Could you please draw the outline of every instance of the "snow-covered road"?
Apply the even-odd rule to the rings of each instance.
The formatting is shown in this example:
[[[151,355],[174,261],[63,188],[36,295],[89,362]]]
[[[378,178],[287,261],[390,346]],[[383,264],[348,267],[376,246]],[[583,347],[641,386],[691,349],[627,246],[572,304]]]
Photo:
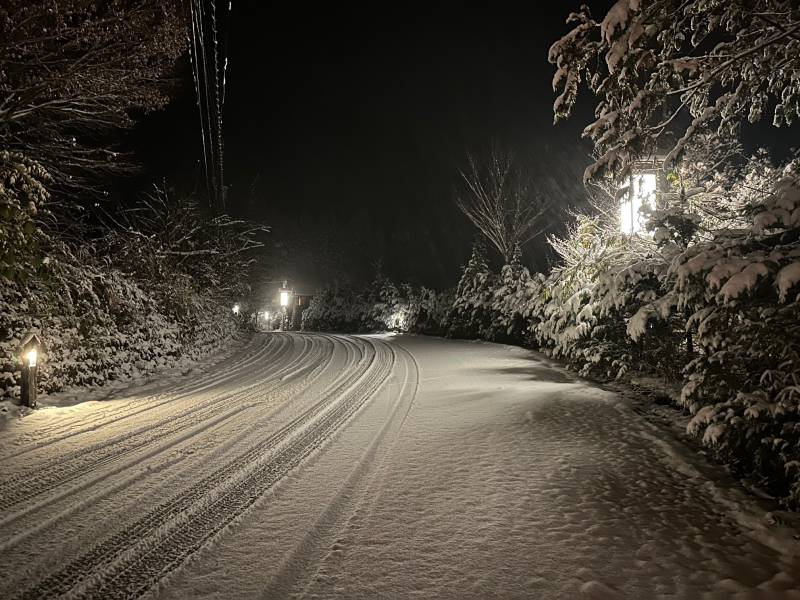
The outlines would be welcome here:
[[[257,334],[222,361],[160,388],[145,388],[117,399],[44,409],[7,425],[0,434],[0,598],[334,598],[800,598],[800,569],[796,541],[763,518],[763,510],[664,430],[645,420],[614,394],[587,385],[520,348],[417,337]]]

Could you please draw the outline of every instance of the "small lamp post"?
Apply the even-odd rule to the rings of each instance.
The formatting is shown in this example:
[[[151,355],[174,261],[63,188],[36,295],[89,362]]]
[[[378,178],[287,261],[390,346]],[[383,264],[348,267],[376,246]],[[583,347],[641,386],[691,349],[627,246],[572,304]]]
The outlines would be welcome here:
[[[32,408],[35,408],[37,404],[37,377],[39,354],[43,345],[38,335],[34,333],[30,333],[24,338],[20,348],[20,358],[22,363],[21,400],[22,405]]]

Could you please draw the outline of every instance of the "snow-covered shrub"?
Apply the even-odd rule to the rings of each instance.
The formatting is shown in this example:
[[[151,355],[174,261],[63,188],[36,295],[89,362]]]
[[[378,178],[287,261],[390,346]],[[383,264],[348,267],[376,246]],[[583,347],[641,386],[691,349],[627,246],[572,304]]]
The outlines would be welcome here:
[[[248,272],[253,263],[252,251],[261,247],[261,235],[267,231],[266,227],[246,221],[233,219],[225,215],[210,215],[192,195],[181,195],[156,186],[151,193],[144,196],[136,206],[119,214],[115,220],[125,226],[109,228],[103,241],[108,254],[112,256],[114,265],[146,285],[150,291],[159,295],[162,304],[177,315],[184,310],[195,288],[203,289],[222,298],[247,296]]]
[[[452,306],[454,298],[452,292],[440,292],[424,287],[416,288],[406,285],[405,287],[408,300],[408,311],[406,323],[406,331],[413,333],[419,333],[431,335],[444,335],[447,331],[446,327],[447,317]]]
[[[771,194],[744,209],[753,217],[750,230],[721,232],[710,241],[695,245],[677,257],[671,268],[676,280],[674,291],[679,305],[690,311],[689,325],[696,330],[695,341],[701,352],[686,368],[686,380],[680,400],[695,416],[689,428],[742,472],[760,474],[781,491],[790,490],[791,501],[800,504],[800,416],[800,224],[800,164],[794,162],[788,166]]]
[[[322,290],[314,296],[308,308],[303,312],[302,330],[347,332],[392,331],[414,333],[443,334],[447,312],[452,303],[452,297],[446,293],[439,293],[425,287],[415,288],[407,284],[398,285],[380,275],[373,283],[362,289],[347,287],[333,287]]]
[[[348,287],[331,287],[317,292],[312,299],[307,309],[303,312],[302,321],[302,329],[308,331],[328,331],[349,332],[353,333],[369,331],[369,325],[366,321],[371,307],[361,293],[355,289]]]
[[[241,293],[246,256],[229,261],[207,260],[232,250],[231,237],[240,236],[243,228],[231,222],[220,235],[203,237],[209,226],[195,219],[193,228],[170,219],[155,220],[151,211],[142,229],[110,232],[103,238],[78,244],[64,242],[59,228],[47,222],[40,228],[23,226],[20,234],[2,238],[10,249],[2,254],[15,260],[13,269],[4,269],[0,277],[0,397],[16,396],[20,374],[17,353],[19,344],[28,330],[37,332],[45,344],[40,371],[41,389],[51,392],[70,386],[96,385],[169,365],[182,356],[198,357],[225,342],[238,328],[230,314],[227,293]],[[46,179],[33,164],[22,164],[2,189],[8,192],[12,178],[23,192],[34,196],[46,205],[36,210],[46,214],[47,193],[38,183]],[[164,245],[162,239],[177,239],[192,246]],[[205,265],[194,267],[200,259],[208,261]]]
[[[492,319],[490,328],[485,334],[487,338],[500,342],[528,345],[530,341],[531,319],[535,317],[533,300],[541,293],[541,281],[537,278],[532,277],[528,269],[521,263],[521,253],[518,248],[510,263],[503,266],[491,292],[491,308]]]
[[[42,232],[36,222],[38,213],[43,211],[49,195],[44,185],[50,178],[41,166],[18,153],[0,150],[0,276],[12,280],[21,279],[35,272],[41,265],[44,259],[39,248],[42,238]]]
[[[107,381],[126,378],[169,365],[182,356],[200,356],[222,343],[234,333],[236,327],[228,315],[228,310],[196,290],[179,319],[159,305],[155,297],[120,271],[109,268],[85,250],[76,255],[61,245],[49,248],[49,262],[37,276],[28,277],[24,283],[4,279],[0,288],[0,388],[4,397],[18,394],[19,370],[16,353],[23,336],[29,331],[37,331],[45,344],[40,369],[40,385],[44,391],[51,392],[72,386],[100,385]]]
[[[473,246],[471,257],[464,269],[456,289],[453,304],[447,319],[448,334],[452,337],[469,339],[487,337],[490,333],[493,320],[492,308],[493,292],[495,281],[495,275],[490,271],[483,243],[479,239]]]
[[[578,215],[574,225],[563,238],[551,238],[550,242],[562,261],[541,284],[543,292],[535,298],[531,309],[533,334],[540,348],[550,355],[567,361],[582,374],[608,378],[618,377],[632,367],[634,347],[626,333],[627,318],[652,294],[648,289],[659,284],[651,275],[642,261],[637,264],[633,259],[650,250],[641,240],[630,238],[605,225],[600,218]]]

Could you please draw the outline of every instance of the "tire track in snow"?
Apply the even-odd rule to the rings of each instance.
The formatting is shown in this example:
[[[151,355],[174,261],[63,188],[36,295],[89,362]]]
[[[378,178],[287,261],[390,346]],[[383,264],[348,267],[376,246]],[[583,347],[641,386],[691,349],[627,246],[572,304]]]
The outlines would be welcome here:
[[[24,502],[28,503],[35,497],[94,471],[129,454],[163,440],[169,440],[155,452],[165,451],[178,442],[187,439],[181,432],[194,430],[193,424],[199,421],[213,421],[233,403],[240,404],[250,401],[253,397],[272,392],[281,385],[283,374],[297,369],[297,365],[309,358],[313,344],[306,344],[301,353],[290,362],[267,374],[265,381],[261,381],[197,404],[176,414],[170,414],[168,420],[140,428],[51,459],[0,482],[0,510],[6,510]],[[0,520],[0,527],[28,512],[24,511]],[[96,479],[72,491],[78,491],[96,482]],[[152,454],[134,459],[137,463],[144,458],[149,458]],[[266,384],[273,384],[265,389],[261,388]],[[115,474],[126,465],[110,473]],[[178,436],[170,441],[170,436]],[[40,503],[35,508],[43,508]]]
[[[371,489],[379,476],[378,469],[392,450],[412,408],[419,388],[419,366],[414,356],[406,349],[398,345],[390,345],[395,364],[399,361],[405,365],[405,374],[398,394],[388,415],[353,468],[343,484],[321,515],[303,538],[284,559],[279,570],[262,592],[261,598],[287,598],[302,585],[302,576],[315,572],[306,581],[315,581],[318,575],[324,571],[325,565],[332,553],[331,547],[335,538],[341,538],[355,515],[361,511]],[[384,385],[388,394],[393,383],[387,380]],[[304,594],[306,586],[302,586],[300,597]]]
[[[102,542],[57,572],[21,594],[19,598],[52,598],[69,593],[70,597],[137,598],[160,579],[176,568],[254,503],[259,497],[300,463],[335,433],[372,395],[393,369],[393,356],[384,343],[366,342],[352,373],[345,375],[337,387],[324,394],[321,400],[251,449],[229,461],[150,512],[133,524]]]
[[[0,525],[5,525],[8,531],[8,525],[41,510],[49,505],[74,495],[104,480],[119,474],[139,469],[139,473],[124,478],[122,483],[114,481],[89,497],[83,497],[64,510],[50,516],[43,521],[37,519],[33,524],[22,528],[8,540],[0,544],[0,550],[6,552],[31,536],[59,524],[61,520],[115,492],[122,492],[129,486],[188,459],[189,455],[183,455],[177,459],[170,453],[154,464],[140,457],[94,480],[73,488],[62,491],[35,504],[26,506],[22,511],[5,519]],[[287,407],[286,397],[301,393],[316,383],[333,364],[335,344],[343,345],[348,358],[347,366],[353,353],[350,348],[330,336],[315,336],[328,345],[329,352],[322,352],[319,363],[307,373],[305,378],[290,385],[285,384],[286,377],[281,377],[280,396],[274,398],[271,405],[277,405],[274,410],[268,410],[259,415],[249,410],[245,415],[242,410],[265,406],[262,402],[243,406],[224,418],[216,420],[217,424],[224,422],[224,427],[232,431],[224,443],[202,459],[213,464],[228,451],[243,444],[249,436],[262,430]],[[150,455],[157,458],[166,450],[181,444],[193,436],[182,436],[182,438]],[[213,423],[203,430],[195,433],[205,433],[219,429]],[[311,344],[319,350],[326,348],[313,338]],[[229,421],[228,416],[241,417],[243,422]],[[168,481],[162,486],[167,487]]]

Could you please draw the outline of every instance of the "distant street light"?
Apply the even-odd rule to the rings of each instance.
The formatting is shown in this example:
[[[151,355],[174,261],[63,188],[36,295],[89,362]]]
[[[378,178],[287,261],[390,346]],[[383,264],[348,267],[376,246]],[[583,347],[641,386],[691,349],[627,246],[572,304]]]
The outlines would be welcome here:
[[[232,310],[232,311],[234,315],[238,315],[240,312],[240,305],[237,303],[233,305]]]
[[[284,282],[283,288],[281,288],[279,294],[280,306],[284,308],[288,307],[290,303],[290,299],[291,293],[287,286],[287,282]]]
[[[23,406],[35,408],[37,404],[38,390],[37,377],[39,354],[42,344],[40,339],[36,333],[30,333],[24,338],[20,348],[20,356],[22,364],[21,375],[22,373],[21,388],[21,402]]]
[[[282,286],[279,291],[279,303],[281,307],[280,330],[283,331],[288,328],[288,312],[291,300],[291,291],[288,287],[288,282],[284,281]]]

